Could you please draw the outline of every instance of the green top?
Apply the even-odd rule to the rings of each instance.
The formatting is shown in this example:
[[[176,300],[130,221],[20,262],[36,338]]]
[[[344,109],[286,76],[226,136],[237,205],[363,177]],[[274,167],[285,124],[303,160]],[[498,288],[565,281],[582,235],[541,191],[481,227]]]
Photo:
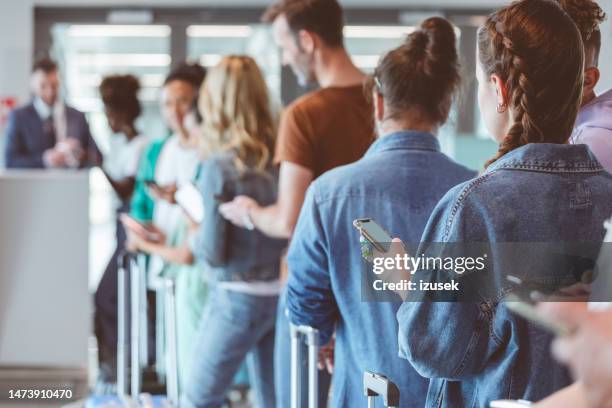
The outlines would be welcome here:
[[[168,137],[154,140],[147,146],[142,156],[140,161],[133,193],[131,201],[130,215],[136,219],[143,222],[148,222],[152,221],[154,204],[153,198],[149,195],[146,182],[155,178],[155,170],[158,159],[162,149]]]

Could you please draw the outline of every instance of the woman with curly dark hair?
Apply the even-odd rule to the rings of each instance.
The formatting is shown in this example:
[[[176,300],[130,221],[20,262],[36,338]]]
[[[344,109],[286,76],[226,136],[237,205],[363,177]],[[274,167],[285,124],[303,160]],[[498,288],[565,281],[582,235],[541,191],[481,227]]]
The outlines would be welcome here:
[[[582,104],[576,120],[570,142],[576,144],[586,144],[590,148],[602,165],[608,172],[612,172],[612,88],[597,95],[595,90],[601,75],[598,67],[601,44],[601,36],[600,25],[606,20],[606,15],[598,4],[591,0],[557,0],[566,13],[570,15],[580,32],[583,41],[585,53],[585,65]]]
[[[102,170],[114,191],[117,214],[128,211],[130,199],[134,190],[135,178],[138,168],[141,154],[147,142],[147,138],[139,134],[134,123],[141,113],[141,106],[137,96],[140,86],[138,79],[131,75],[114,75],[105,77],[100,84],[99,89],[109,127],[112,133],[109,152],[105,157]],[[95,331],[98,341],[100,369],[99,381],[113,383],[115,374],[117,335],[117,261],[119,253],[124,247],[126,234],[121,222],[116,222],[116,248],[105,270],[95,294]]]

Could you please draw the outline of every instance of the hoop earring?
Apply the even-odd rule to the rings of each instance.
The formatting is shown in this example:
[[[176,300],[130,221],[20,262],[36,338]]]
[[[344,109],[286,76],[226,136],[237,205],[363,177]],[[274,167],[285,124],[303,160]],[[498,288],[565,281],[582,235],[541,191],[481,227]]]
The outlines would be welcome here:
[[[497,105],[497,113],[501,114],[502,113],[506,112],[507,108],[507,104],[505,103],[501,103]]]

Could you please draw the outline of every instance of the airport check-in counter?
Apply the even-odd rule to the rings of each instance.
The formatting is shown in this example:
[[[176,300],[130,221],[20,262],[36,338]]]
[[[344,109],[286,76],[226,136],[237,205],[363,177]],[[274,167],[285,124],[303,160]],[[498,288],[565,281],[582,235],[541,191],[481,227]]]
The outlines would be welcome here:
[[[87,391],[88,343],[91,330],[91,296],[88,290],[89,228],[89,171],[0,171],[0,394],[6,395],[8,389],[29,388],[61,388],[72,387],[76,397]]]

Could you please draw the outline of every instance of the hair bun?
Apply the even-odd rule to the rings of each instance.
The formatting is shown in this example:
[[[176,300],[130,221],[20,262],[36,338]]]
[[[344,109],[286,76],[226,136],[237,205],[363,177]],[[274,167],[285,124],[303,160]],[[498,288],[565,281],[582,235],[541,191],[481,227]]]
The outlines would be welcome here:
[[[400,46],[388,52],[379,63],[374,74],[380,81],[381,93],[389,107],[397,112],[401,112],[409,108],[416,108],[434,123],[441,124],[447,120],[453,97],[458,89],[461,81],[456,45],[455,33],[452,24],[442,18],[435,17],[425,20],[420,27],[408,35],[404,43]]]
[[[423,66],[426,74],[431,75],[439,75],[444,73],[451,69],[455,69],[458,62],[458,57],[456,47],[456,39],[454,27],[448,20],[440,17],[432,17],[423,21],[418,29],[412,37],[421,46],[424,53]]]
[[[423,21],[420,26],[420,29],[427,35],[430,40],[430,44],[436,44],[434,43],[445,44],[451,47],[455,47],[456,39],[454,28],[448,20],[440,17],[432,17]]]

